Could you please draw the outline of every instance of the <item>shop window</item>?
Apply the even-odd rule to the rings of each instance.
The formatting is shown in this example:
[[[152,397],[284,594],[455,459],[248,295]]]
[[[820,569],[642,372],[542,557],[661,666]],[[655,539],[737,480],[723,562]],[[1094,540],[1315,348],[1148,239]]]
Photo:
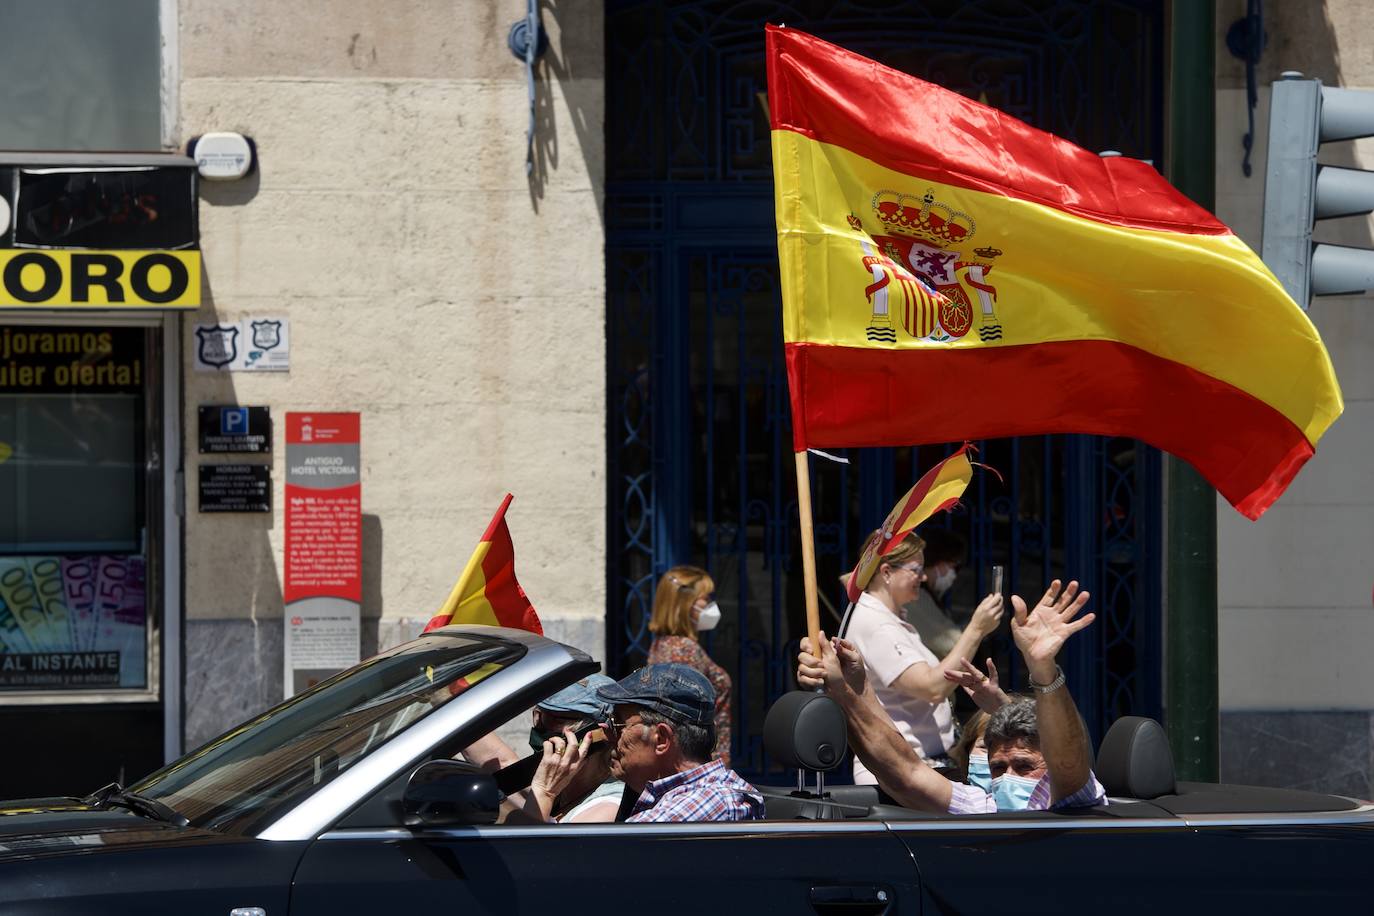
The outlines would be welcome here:
[[[161,142],[161,41],[158,0],[123,0],[117,3],[93,3],[86,0],[46,0],[40,3],[9,4],[0,27],[0,82],[5,88],[4,117],[0,119],[0,150],[158,150]]]
[[[149,505],[146,480],[150,437],[149,331],[139,327],[13,325],[0,327],[0,691],[146,689],[149,685]]]

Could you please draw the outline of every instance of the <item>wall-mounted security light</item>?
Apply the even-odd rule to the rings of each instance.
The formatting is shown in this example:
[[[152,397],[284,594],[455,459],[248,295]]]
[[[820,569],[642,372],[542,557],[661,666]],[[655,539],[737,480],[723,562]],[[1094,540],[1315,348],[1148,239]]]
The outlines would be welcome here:
[[[190,139],[186,153],[195,161],[200,177],[213,181],[227,181],[241,179],[250,173],[256,166],[256,149],[254,140],[236,132],[212,132]]]

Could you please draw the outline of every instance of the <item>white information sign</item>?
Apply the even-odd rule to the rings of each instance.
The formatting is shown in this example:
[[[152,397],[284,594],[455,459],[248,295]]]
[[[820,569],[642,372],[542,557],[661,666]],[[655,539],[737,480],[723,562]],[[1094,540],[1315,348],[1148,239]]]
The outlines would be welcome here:
[[[343,599],[318,597],[295,602],[286,608],[285,645],[285,695],[289,697],[312,687],[319,682],[360,661],[360,607],[358,603]]]

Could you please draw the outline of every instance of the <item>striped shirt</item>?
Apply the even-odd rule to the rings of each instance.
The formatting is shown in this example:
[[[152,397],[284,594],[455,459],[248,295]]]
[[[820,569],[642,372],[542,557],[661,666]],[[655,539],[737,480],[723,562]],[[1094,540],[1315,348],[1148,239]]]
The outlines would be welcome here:
[[[1026,810],[1039,811],[1078,807],[1091,807],[1108,804],[1105,790],[1090,771],[1088,782],[1077,791],[1051,804],[1050,775],[1044,774],[1034,788]],[[961,815],[980,814],[993,814],[998,812],[995,798],[978,787],[954,782],[948,813]]]
[[[764,815],[764,798],[755,788],[718,760],[647,783],[626,822],[740,821],[762,819]]]

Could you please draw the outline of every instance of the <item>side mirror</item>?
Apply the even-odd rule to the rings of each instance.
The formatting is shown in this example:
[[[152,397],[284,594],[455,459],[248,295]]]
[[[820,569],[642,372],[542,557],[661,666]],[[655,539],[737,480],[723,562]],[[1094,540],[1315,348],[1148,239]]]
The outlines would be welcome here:
[[[453,760],[433,760],[422,765],[410,776],[402,800],[404,823],[408,826],[438,827],[495,823],[504,796],[497,786],[494,776],[470,764]]]

